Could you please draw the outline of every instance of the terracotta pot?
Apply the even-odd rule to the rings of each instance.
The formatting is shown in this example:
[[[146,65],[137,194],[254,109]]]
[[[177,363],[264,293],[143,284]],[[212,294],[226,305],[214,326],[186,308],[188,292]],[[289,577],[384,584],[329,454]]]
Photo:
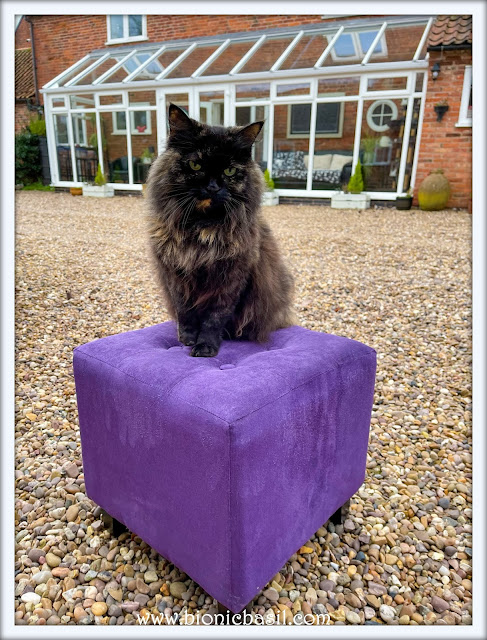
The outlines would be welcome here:
[[[71,187],[70,190],[71,195],[75,196],[82,195],[83,191],[82,192],[82,187]]]

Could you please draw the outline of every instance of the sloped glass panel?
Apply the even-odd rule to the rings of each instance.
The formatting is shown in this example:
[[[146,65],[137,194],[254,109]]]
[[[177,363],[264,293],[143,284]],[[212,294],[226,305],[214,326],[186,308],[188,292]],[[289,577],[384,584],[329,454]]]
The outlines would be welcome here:
[[[117,69],[103,80],[100,84],[122,82],[127,76],[138,68],[141,64],[143,60],[140,60],[138,55],[134,52],[132,56],[125,61],[122,66]],[[117,56],[119,61],[125,57],[126,53]],[[104,72],[100,72],[99,75],[100,75]]]
[[[280,68],[285,69],[312,68],[315,64],[328,44],[327,40],[322,33],[306,35],[302,37],[283,63]]]
[[[174,48],[166,49],[153,61],[146,67],[139,72],[131,81],[145,81],[154,79],[170,64],[180,55],[186,50],[188,45],[187,46]],[[145,52],[142,54],[138,53],[138,58],[143,62],[143,58],[146,54]],[[154,51],[149,54],[151,55],[156,52]]]
[[[103,74],[120,61],[126,53],[125,54],[116,56],[112,55],[110,56],[99,65],[93,69],[86,75],[79,79],[74,85],[90,85]]]
[[[387,56],[383,60],[389,62],[412,60],[424,31],[426,24],[426,19],[424,23],[413,25],[388,25],[385,31],[384,36],[387,47]],[[382,58],[374,56],[374,59],[380,60]]]
[[[191,76],[208,58],[222,43],[211,44],[213,45],[202,45],[197,47],[169,73],[168,78],[186,78]]]
[[[256,40],[256,39],[237,42],[232,42],[202,74],[203,76],[216,75],[221,75],[229,73],[241,59],[250,49],[255,44]]]
[[[86,69],[97,60],[102,56],[100,55],[94,56],[89,58],[83,63],[68,73],[63,77],[62,77],[58,83],[59,86],[63,86],[72,79],[84,70]]]
[[[239,72],[240,73],[250,73],[255,72],[268,71],[292,41],[295,37],[291,36],[287,36],[285,37],[275,37],[266,39],[264,42],[256,51]]]
[[[367,53],[377,35],[378,31],[376,28],[376,30],[360,32],[358,34],[361,52]],[[377,54],[384,53],[384,49],[383,44],[380,39],[376,44],[373,50],[372,54]]]

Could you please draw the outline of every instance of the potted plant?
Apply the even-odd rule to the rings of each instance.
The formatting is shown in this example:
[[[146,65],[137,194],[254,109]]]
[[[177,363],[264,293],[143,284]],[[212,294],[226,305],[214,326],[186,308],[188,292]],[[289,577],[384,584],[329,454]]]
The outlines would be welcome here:
[[[446,100],[442,100],[435,104],[434,109],[434,110],[437,115],[437,121],[440,122],[445,114],[449,109],[449,106],[447,101]]]
[[[348,183],[346,191],[337,192],[332,195],[331,202],[331,207],[341,209],[367,209],[370,205],[370,194],[363,193],[364,185],[361,161],[358,159],[355,170]]]
[[[396,209],[401,210],[410,210],[412,205],[413,195],[412,190],[410,187],[405,194],[396,197]]]
[[[271,206],[279,204],[279,196],[274,192],[275,185],[273,180],[268,169],[264,170],[264,180],[266,185],[266,189],[264,193],[263,192],[262,203],[265,206]]]
[[[94,180],[94,184],[90,184],[86,183],[83,186],[83,195],[91,197],[114,197],[114,190],[113,186],[107,184],[106,179],[101,169],[101,165],[98,164],[97,174]]]
[[[153,160],[153,155],[150,151],[148,147],[147,147],[142,151],[141,158],[141,162],[144,164],[151,164]]]

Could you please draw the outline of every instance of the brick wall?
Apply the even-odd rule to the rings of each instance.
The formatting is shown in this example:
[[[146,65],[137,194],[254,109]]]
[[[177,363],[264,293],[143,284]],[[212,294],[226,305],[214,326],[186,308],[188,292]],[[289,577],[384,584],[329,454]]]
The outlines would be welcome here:
[[[470,50],[452,50],[450,51],[430,51],[430,69],[437,61],[442,69],[436,81],[432,80],[430,70],[421,139],[416,184],[416,192],[423,179],[433,170],[442,168],[451,185],[451,195],[448,206],[467,208],[471,211],[472,195],[472,127],[455,127],[458,120],[462,94],[465,65],[473,64]],[[441,122],[437,122],[437,117],[433,106],[442,100],[447,100],[449,107]]]
[[[33,115],[27,108],[26,103],[15,103],[15,134],[19,133],[24,127],[28,125]]]

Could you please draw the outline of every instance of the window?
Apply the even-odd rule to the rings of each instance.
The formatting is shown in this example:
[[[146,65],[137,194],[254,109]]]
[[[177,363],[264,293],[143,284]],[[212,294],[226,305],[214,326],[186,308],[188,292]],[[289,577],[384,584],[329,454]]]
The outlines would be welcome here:
[[[386,131],[389,127],[389,123],[397,118],[398,112],[396,104],[389,100],[379,100],[372,103],[368,110],[366,118],[368,126],[374,131],[381,132]]]
[[[150,111],[144,111],[130,111],[131,135],[151,135],[151,116]],[[112,113],[113,121],[113,134],[119,135],[121,134],[125,135],[127,131],[126,122],[126,111],[118,111]],[[149,106],[149,103],[136,103],[131,106]]]
[[[378,30],[350,33],[343,33],[336,42],[331,52],[332,59],[336,61],[353,60],[358,60],[364,57],[378,33]],[[383,33],[372,54],[372,57],[379,56],[385,56],[387,51],[385,36]],[[326,37],[331,41],[332,35]]]
[[[326,138],[327,137],[341,137],[343,125],[343,103],[339,102],[332,103],[317,103],[316,137]],[[288,116],[288,129],[287,138],[297,137],[301,138],[310,136],[311,104],[295,104],[289,105]]]
[[[147,27],[145,15],[107,15],[107,44],[145,40],[147,39]]]
[[[73,114],[72,119],[73,127],[73,131],[74,141],[75,145],[83,146],[87,146],[87,137],[86,118],[84,114]]]
[[[472,127],[472,66],[468,65],[465,67],[463,88],[459,116],[456,126],[463,127]]]

